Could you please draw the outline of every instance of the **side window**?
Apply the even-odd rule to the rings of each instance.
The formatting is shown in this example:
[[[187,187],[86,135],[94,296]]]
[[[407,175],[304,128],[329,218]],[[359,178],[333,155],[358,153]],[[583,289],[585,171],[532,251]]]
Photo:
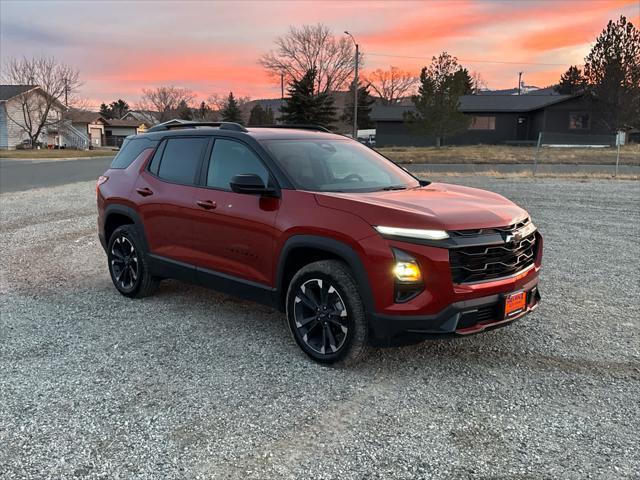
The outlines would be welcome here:
[[[197,138],[174,138],[167,140],[160,162],[157,175],[163,179],[172,182],[186,184],[194,184],[195,182],[200,160],[204,149],[208,142],[207,138]]]
[[[157,142],[142,138],[138,138],[136,139],[126,139],[118,153],[112,162],[111,168],[116,169],[126,169],[143,151],[151,148],[155,148]]]
[[[226,190],[230,190],[230,182],[233,176],[240,174],[257,174],[266,185],[269,180],[269,174],[260,160],[248,147],[241,143],[230,140],[218,138],[215,141],[212,151],[207,174],[207,186],[218,188]]]

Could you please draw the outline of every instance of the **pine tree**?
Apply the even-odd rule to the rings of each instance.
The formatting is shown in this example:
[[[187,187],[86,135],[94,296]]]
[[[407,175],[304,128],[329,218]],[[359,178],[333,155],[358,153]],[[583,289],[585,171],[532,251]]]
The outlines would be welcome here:
[[[358,110],[357,125],[358,129],[367,129],[374,128],[374,123],[370,118],[372,106],[375,102],[369,91],[369,85],[367,85],[358,87]],[[343,110],[342,121],[349,125],[353,125],[353,115],[354,111],[353,96],[352,94],[348,96],[348,100]]]
[[[271,107],[267,107],[265,111],[265,121],[264,125],[274,125],[275,123],[275,118],[274,113]]]
[[[178,105],[178,106],[175,113],[176,117],[182,120],[192,120],[193,118],[193,114],[191,109],[186,102],[187,101],[182,100]]]
[[[328,92],[318,93],[315,92],[315,82],[316,74],[315,70],[311,69],[299,80],[293,80],[288,89],[288,96],[285,103],[282,107],[280,120],[285,124],[311,124],[323,126],[330,129],[335,119],[336,110],[333,104],[333,99]]]
[[[631,127],[640,127],[640,31],[622,15],[617,22],[610,21],[597,39],[595,44],[591,51],[585,59],[584,73],[588,82],[594,109],[599,112],[600,119],[604,126],[612,132],[621,129]]]
[[[266,112],[258,102],[251,110],[248,122],[248,126],[261,126],[266,125]]]
[[[239,105],[232,92],[230,92],[224,107],[221,112],[222,120],[223,121],[241,123],[243,122],[242,115]]]
[[[111,112],[108,106],[104,103],[103,102],[100,106],[99,113],[103,118],[107,119],[111,119]]]
[[[438,57],[433,57],[432,62],[429,67],[423,67],[420,76],[420,85],[418,95],[411,97],[417,111],[408,113],[405,118],[414,131],[435,137],[436,146],[440,146],[444,138],[449,137],[468,128],[471,118],[459,111],[460,97],[471,93],[473,82],[467,71],[457,63],[457,59],[444,52]]]
[[[583,75],[581,70],[576,66],[570,66],[568,70],[563,74],[561,76],[559,84],[554,87],[554,90],[560,94],[567,95],[576,95],[583,92],[587,86],[586,78]]]

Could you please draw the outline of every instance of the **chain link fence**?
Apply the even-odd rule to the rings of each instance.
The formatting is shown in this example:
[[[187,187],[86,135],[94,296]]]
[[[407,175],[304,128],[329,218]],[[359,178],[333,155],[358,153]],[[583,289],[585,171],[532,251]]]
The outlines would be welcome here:
[[[636,166],[640,164],[640,144],[624,145],[624,136],[615,135],[566,133],[540,132],[536,145],[533,161],[533,175],[537,173],[540,166],[550,164],[577,165],[589,166],[594,165],[611,167],[611,174],[618,175],[621,166],[626,167]]]

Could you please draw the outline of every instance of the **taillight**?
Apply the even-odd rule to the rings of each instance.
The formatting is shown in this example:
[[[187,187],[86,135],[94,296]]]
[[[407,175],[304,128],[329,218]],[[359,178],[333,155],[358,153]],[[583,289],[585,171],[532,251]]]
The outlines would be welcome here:
[[[98,177],[96,184],[96,194],[98,194],[98,191],[99,187],[107,181],[109,177],[101,175],[101,176]]]

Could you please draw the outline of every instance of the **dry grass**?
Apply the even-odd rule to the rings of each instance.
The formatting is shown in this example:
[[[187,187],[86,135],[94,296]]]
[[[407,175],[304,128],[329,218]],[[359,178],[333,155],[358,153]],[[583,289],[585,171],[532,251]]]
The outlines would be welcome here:
[[[421,172],[413,174],[421,179],[430,179],[442,177],[466,177],[471,176],[476,177],[480,176],[496,178],[552,178],[582,180],[598,179],[607,180],[640,180],[640,175],[634,174],[620,174],[617,176],[601,172],[597,172],[593,173],[585,172],[557,173],[538,173],[534,176],[530,171],[514,172],[500,172],[493,170],[486,170],[488,171],[469,172]]]
[[[110,150],[79,150],[65,149],[53,150],[43,149],[39,150],[0,150],[0,158],[23,159],[50,159],[73,158],[92,157],[113,156],[118,152]]]
[[[384,147],[376,150],[397,163],[441,163],[448,164],[452,163],[473,164],[533,164],[536,152],[536,147],[520,146],[492,145],[476,145],[472,146],[416,147]],[[550,148],[546,147],[541,150],[538,161],[544,164],[615,164],[616,158],[616,148]],[[621,147],[620,160],[620,165],[640,165],[640,144],[634,144]]]

